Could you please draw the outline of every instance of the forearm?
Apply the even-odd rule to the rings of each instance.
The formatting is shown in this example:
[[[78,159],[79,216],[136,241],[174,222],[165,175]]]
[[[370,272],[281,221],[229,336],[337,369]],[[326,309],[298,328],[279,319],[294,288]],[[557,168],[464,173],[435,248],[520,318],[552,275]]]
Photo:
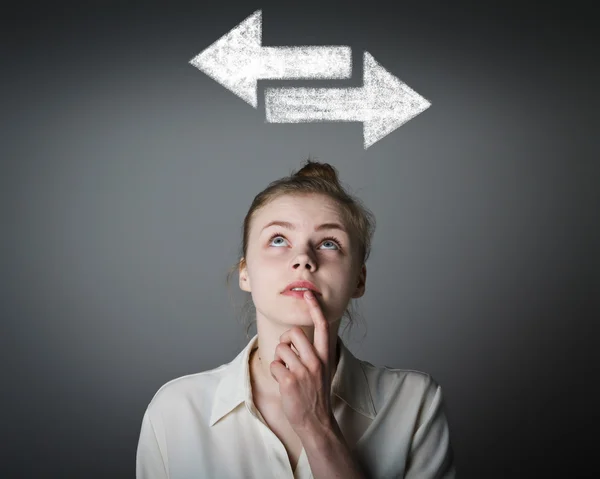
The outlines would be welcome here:
[[[311,431],[301,437],[314,479],[332,479],[336,478],[351,479],[367,479],[360,466],[353,457],[351,452],[336,421],[334,419],[331,427],[316,427]]]

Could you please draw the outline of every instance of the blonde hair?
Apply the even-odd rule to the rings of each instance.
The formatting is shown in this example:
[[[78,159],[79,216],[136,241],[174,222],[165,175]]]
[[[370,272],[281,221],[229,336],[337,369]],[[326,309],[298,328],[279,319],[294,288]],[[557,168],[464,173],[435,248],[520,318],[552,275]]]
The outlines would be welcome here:
[[[331,164],[316,162],[309,157],[300,170],[287,176],[272,182],[261,192],[254,199],[244,219],[242,230],[242,243],[240,249],[240,259],[228,272],[226,282],[229,290],[230,276],[244,266],[247,253],[250,229],[252,221],[257,211],[274,200],[284,195],[296,195],[317,194],[326,195],[338,204],[342,218],[352,237],[358,242],[358,256],[361,265],[366,263],[371,251],[371,245],[376,223],[375,217],[369,209],[365,207],[361,200],[347,193],[338,180],[337,170]],[[242,318],[248,318],[246,328],[246,338],[249,339],[249,330],[256,320],[250,292],[248,298],[242,307]],[[348,316],[349,322],[353,324],[351,308],[347,308],[343,315]]]

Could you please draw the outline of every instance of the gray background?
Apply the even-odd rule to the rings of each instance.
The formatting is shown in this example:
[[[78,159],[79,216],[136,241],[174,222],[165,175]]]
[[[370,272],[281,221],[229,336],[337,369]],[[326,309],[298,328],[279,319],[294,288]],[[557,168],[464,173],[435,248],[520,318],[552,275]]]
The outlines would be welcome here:
[[[430,3],[289,4],[270,2],[203,6],[191,5],[107,4],[85,8],[55,3],[3,14],[0,206],[2,212],[1,357],[3,366],[2,477],[134,477],[136,445],[143,412],[156,390],[168,380],[228,363],[246,344],[244,329],[229,299],[224,276],[237,259],[242,221],[254,196],[270,182],[299,168],[308,154],[336,166],[343,182],[375,212],[378,225],[368,266],[367,294],[356,303],[363,320],[343,337],[355,355],[374,364],[428,371],[444,388],[457,466],[461,478],[582,477],[596,449],[595,335],[599,309],[597,92],[598,67],[589,14],[577,8],[471,7]],[[265,86],[360,86],[365,49],[387,69],[432,102],[432,107],[365,151],[360,123],[265,124],[263,94]],[[353,79],[337,81],[261,81],[257,111],[189,64],[189,60],[256,10],[263,9],[263,45],[351,45],[354,64]],[[231,290],[237,302],[242,298],[234,275]]]

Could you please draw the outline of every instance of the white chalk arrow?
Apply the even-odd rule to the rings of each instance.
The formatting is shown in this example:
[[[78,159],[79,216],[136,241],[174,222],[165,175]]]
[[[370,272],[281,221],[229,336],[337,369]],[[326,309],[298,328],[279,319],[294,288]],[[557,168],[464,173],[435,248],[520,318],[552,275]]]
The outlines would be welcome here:
[[[265,92],[266,121],[274,123],[293,123],[323,121],[358,121],[363,123],[364,148],[366,149],[429,107],[431,103],[383,68],[368,52],[364,52],[363,67],[363,86],[356,88],[267,88]]]
[[[190,63],[253,106],[257,109],[257,80],[262,79],[345,79],[351,77],[352,69],[351,50],[349,46],[308,46],[286,47],[262,47],[262,21],[261,10],[257,10],[229,32],[192,59]]]

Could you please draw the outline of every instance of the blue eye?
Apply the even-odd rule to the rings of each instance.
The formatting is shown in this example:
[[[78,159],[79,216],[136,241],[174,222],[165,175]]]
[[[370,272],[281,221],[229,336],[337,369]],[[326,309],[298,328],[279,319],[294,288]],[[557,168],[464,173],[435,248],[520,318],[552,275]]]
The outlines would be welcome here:
[[[341,242],[336,238],[334,237],[327,237],[323,239],[323,244],[328,243],[326,242],[333,243],[336,247],[337,249],[326,248],[326,249],[334,251],[338,250],[342,250]],[[269,241],[269,245],[271,245],[274,240],[278,238],[285,239],[281,233],[274,233],[276,234],[272,235]],[[277,246],[283,245],[283,243],[279,243]]]
[[[280,238],[284,239],[280,236],[278,234],[276,237],[275,235],[272,239],[271,237],[270,243],[275,239]]]
[[[329,242],[330,243],[334,244],[335,246],[335,242],[334,242],[330,240],[326,240],[325,243]],[[330,248],[325,248],[328,249]],[[336,246],[337,248],[337,245]]]

